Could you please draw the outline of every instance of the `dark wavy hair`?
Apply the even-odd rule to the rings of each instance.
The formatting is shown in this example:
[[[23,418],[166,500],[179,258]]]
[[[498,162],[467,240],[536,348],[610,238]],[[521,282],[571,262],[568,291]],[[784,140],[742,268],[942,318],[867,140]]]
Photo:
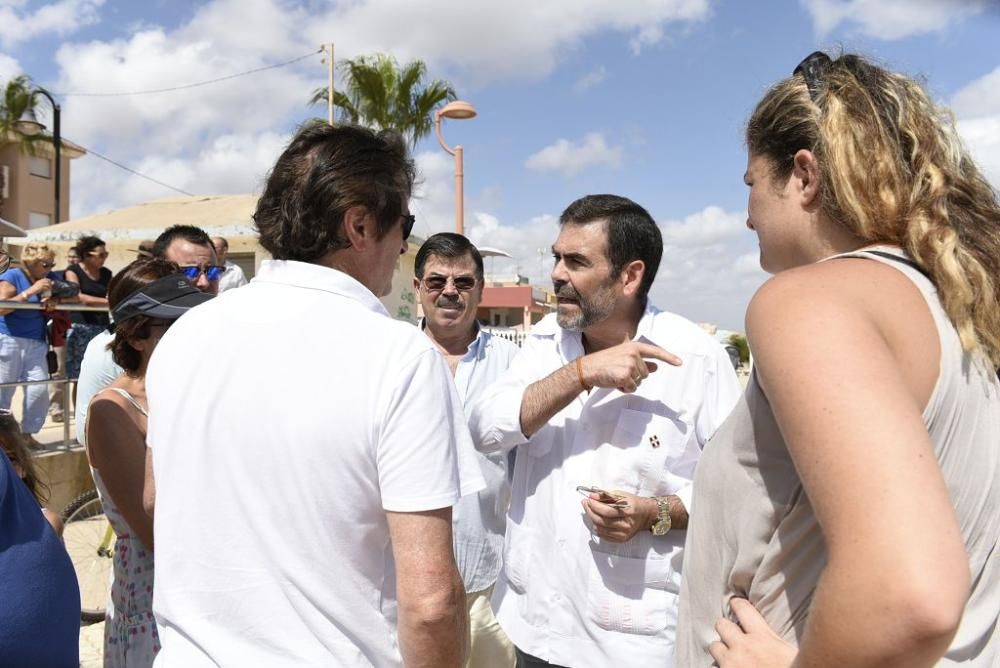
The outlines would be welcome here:
[[[117,305],[135,292],[156,280],[179,272],[179,267],[175,263],[159,258],[141,258],[132,262],[114,276],[109,284],[108,295],[109,308],[113,310]],[[151,317],[137,316],[115,324],[115,336],[107,345],[107,349],[111,351],[114,362],[120,366],[128,373],[133,373],[139,369],[142,361],[141,353],[129,343],[129,339],[143,339],[149,337]]]
[[[646,209],[628,198],[606,194],[585,196],[571,203],[560,216],[560,225],[575,224],[585,224],[606,219],[606,256],[611,266],[611,275],[618,276],[631,261],[638,260],[644,261],[645,269],[638,293],[639,299],[645,299],[657,273],[663,252],[662,235],[654,220]]]
[[[48,501],[50,489],[48,485],[42,481],[37,472],[32,454],[28,449],[24,440],[24,436],[16,419],[9,411],[3,411],[0,415],[0,446],[23,481],[40,505]]]
[[[78,239],[76,243],[75,248],[81,260],[85,258],[87,254],[102,246],[106,245],[103,240],[96,236],[88,235]]]
[[[345,212],[352,207],[364,207],[377,219],[379,239],[397,225],[407,206],[415,178],[415,167],[401,136],[392,132],[378,132],[352,125],[331,126],[325,123],[313,123],[303,127],[293,138],[272,169],[253,216],[261,244],[275,259],[315,262],[329,252],[349,247],[342,229]]]

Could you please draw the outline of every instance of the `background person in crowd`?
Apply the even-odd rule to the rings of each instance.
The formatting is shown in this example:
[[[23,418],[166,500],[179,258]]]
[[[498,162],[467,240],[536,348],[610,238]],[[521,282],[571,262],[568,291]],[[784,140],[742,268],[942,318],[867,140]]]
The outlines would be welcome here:
[[[150,258],[154,257],[155,240],[149,239],[140,241],[136,250],[137,258]]]
[[[235,288],[240,287],[248,283],[242,268],[227,259],[228,248],[228,241],[224,238],[220,236],[212,237],[212,242],[216,252],[219,264],[223,266],[224,270],[219,280],[219,293]]]
[[[408,210],[415,167],[399,137],[345,125],[308,125],[293,138],[271,172],[254,215],[262,246],[271,254],[252,283],[189,313],[161,341],[146,376],[150,406],[146,498],[155,504],[156,563],[154,609],[163,646],[157,660],[165,666],[254,665],[360,665],[457,668],[464,662],[467,636],[464,594],[452,552],[451,505],[483,486],[456,392],[440,354],[416,328],[390,318],[377,297],[390,292],[393,274],[415,220]]]
[[[181,274],[175,264],[161,259],[138,259],[113,278],[109,293],[109,302],[114,323],[114,338],[108,346],[116,362],[125,372],[93,397],[88,414],[86,449],[93,477],[107,517],[117,536],[113,567],[113,580],[106,617],[104,645],[104,667],[140,668],[151,665],[160,645],[152,613],[153,557],[153,518],[144,511],[142,498],[145,469],[148,406],[145,388],[145,374],[151,356],[164,332],[189,309],[210,299],[211,295],[201,292]]]
[[[217,266],[211,241],[207,234],[199,228],[188,225],[177,225],[168,228],[146,246],[155,257],[169,261],[179,266],[189,280],[202,291],[211,294],[216,294],[220,272]],[[75,417],[77,441],[86,446],[86,422],[90,399],[100,390],[108,385],[124,371],[115,363],[108,345],[113,337],[113,333],[105,329],[88,344],[77,383],[78,395]],[[147,242],[143,241],[140,245],[140,251]]]
[[[47,315],[45,311],[22,309],[0,309],[0,382],[44,381],[49,379],[47,360],[48,343],[46,333]],[[55,252],[44,242],[29,242],[22,250],[20,267],[10,268],[0,275],[0,299],[23,303],[50,303]],[[48,386],[39,384],[23,387],[22,429],[28,445],[33,449],[43,448],[34,437],[44,424],[48,406]],[[10,409],[15,387],[0,388],[0,409]]]
[[[694,470],[703,446],[729,413],[741,389],[726,351],[693,322],[653,307],[647,296],[662,256],[662,234],[646,210],[631,200],[613,195],[591,195],[575,201],[561,214],[552,275],[558,311],[533,327],[508,373],[474,404],[469,425],[475,441],[484,452],[517,448],[503,569],[494,599],[497,618],[516,646],[518,666],[554,665],[580,667],[671,665],[682,552]],[[581,501],[579,486],[601,488]]]
[[[53,379],[66,379],[66,336],[72,324],[68,311],[54,311],[48,313],[49,342],[56,354],[57,362],[57,368],[56,373],[52,375]],[[49,417],[55,422],[62,422],[65,414],[65,408],[63,404],[64,391],[62,386],[56,385],[51,388],[49,407]],[[79,263],[79,255],[74,246],[67,251],[66,257],[67,267]],[[65,271],[53,271],[56,278],[61,281],[65,281]]]
[[[45,507],[48,500],[49,487],[38,475],[34,460],[25,443],[23,435],[17,422],[12,413],[7,410],[0,409],[0,445],[7,456],[17,475],[25,484],[39,503],[43,514],[50,524],[57,535],[61,536],[63,532],[63,523],[59,514]]]
[[[76,575],[69,557],[60,540],[40,510],[38,501],[16,472],[5,454],[0,454],[0,602],[0,656],[6,665],[45,668],[62,668],[79,665],[80,594]],[[9,269],[10,257],[0,237],[0,273]]]
[[[777,275],[758,290],[747,311],[747,331],[756,364],[746,394],[699,463],[685,565],[679,649],[681,666],[764,666],[996,666],[1000,660],[1000,448],[1000,386],[994,373],[1000,361],[1000,210],[995,193],[962,147],[948,112],[937,106],[916,82],[852,54],[831,59],[817,51],[763,96],[747,127],[749,204],[747,224],[759,237],[762,268]]]
[[[494,336],[480,328],[475,316],[483,293],[483,262],[479,251],[462,235],[447,232],[431,235],[416,254],[414,286],[425,314],[419,326],[444,356],[463,405],[470,406],[507,368],[519,349],[514,343]],[[514,648],[494,617],[490,601],[502,560],[506,514],[510,498],[506,459],[502,453],[476,454],[487,486],[477,494],[463,497],[453,508],[452,528],[456,562],[464,584],[470,621],[469,668],[512,668],[515,663]]]
[[[80,288],[79,300],[83,305],[107,307],[107,290],[112,274],[104,265],[108,254],[104,242],[96,236],[84,236],[77,241],[76,249],[81,261],[77,264],[68,266],[64,272],[66,281],[78,284]],[[66,377],[75,380],[79,375],[81,362],[88,343],[109,324],[108,314],[102,312],[74,311],[70,316],[72,323],[66,342]]]

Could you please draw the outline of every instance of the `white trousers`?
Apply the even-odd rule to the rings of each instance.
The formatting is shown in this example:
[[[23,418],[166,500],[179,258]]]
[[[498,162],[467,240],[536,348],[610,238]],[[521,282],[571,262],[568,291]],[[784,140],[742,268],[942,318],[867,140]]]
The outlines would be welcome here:
[[[0,334],[0,382],[6,383],[24,381],[48,380],[49,376],[46,356],[49,347],[46,342],[37,340]],[[24,388],[24,399],[22,417],[22,431],[27,434],[35,434],[40,430],[44,423],[49,402],[47,385],[32,385]],[[16,387],[0,388],[0,408],[9,410]]]

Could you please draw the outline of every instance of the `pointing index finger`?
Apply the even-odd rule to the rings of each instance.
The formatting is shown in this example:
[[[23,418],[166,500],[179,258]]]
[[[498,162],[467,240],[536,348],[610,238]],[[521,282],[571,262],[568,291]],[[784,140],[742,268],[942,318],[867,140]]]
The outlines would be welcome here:
[[[674,366],[678,366],[682,365],[682,360],[677,356],[654,344],[644,343],[637,343],[639,353],[644,358],[651,358],[660,360]]]

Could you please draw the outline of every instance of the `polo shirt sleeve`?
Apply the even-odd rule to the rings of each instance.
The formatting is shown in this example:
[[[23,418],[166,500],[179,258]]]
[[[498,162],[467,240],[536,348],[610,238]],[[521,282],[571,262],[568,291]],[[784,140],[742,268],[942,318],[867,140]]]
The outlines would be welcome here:
[[[527,387],[539,379],[539,370],[542,359],[541,341],[536,336],[527,336],[519,353],[512,360],[506,372],[469,407],[469,426],[476,448],[483,453],[506,451],[528,442],[528,438],[522,433],[520,420],[521,404]]]
[[[485,488],[459,399],[444,361],[436,351],[429,349],[422,352],[403,369],[389,397],[376,432],[376,465],[383,510],[393,512],[417,512],[453,506],[463,496]]]

